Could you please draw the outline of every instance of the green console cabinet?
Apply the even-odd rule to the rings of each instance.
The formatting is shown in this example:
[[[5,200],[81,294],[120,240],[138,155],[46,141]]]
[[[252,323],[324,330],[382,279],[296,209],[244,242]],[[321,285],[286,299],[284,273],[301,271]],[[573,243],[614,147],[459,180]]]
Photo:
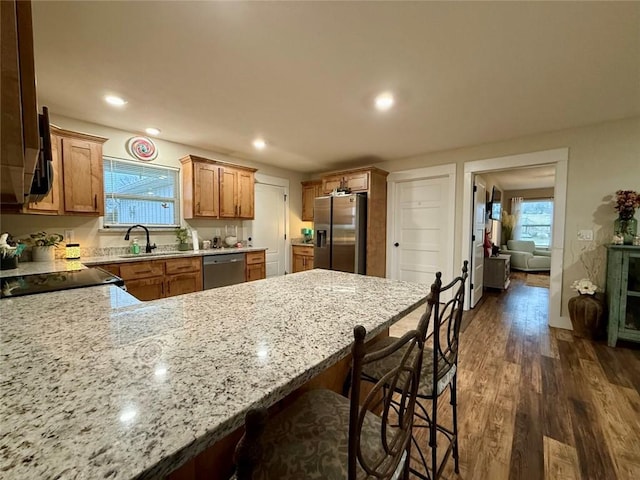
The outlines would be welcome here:
[[[618,339],[640,342],[640,246],[609,245],[607,256],[607,277],[606,292],[609,311],[608,328],[608,342],[609,346],[615,347]]]

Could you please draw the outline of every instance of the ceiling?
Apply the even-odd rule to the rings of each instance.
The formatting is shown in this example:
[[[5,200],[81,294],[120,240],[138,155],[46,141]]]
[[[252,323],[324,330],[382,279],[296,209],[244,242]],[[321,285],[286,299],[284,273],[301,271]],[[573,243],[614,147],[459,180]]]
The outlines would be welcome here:
[[[346,164],[383,161],[640,115],[640,2],[135,2],[38,2],[33,7],[39,101],[57,114],[136,132],[152,125],[161,129],[161,138],[303,172],[318,172]],[[373,97],[384,89],[396,93],[396,106],[385,114],[372,108]],[[120,110],[103,103],[105,94],[118,94],[129,101]],[[260,135],[270,144],[264,151],[255,151],[250,142]]]
[[[555,165],[545,165],[536,167],[527,167],[498,171],[492,171],[485,174],[504,191],[546,188],[553,188],[555,185]]]

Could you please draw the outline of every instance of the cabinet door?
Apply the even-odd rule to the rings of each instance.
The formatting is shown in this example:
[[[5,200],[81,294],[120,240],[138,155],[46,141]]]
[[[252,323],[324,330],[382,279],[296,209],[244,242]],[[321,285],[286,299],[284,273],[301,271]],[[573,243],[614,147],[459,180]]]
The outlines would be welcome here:
[[[61,138],[57,136],[51,136],[52,159],[53,181],[51,190],[41,201],[29,203],[27,208],[27,212],[32,213],[55,214],[60,213],[60,208],[62,203],[60,196],[62,185],[60,162],[60,148]]]
[[[293,273],[300,272],[305,270],[305,256],[294,253],[293,256],[293,264],[292,271]]]
[[[119,276],[120,276],[120,266],[117,264],[109,264],[105,265],[96,265],[100,268],[114,275]]]
[[[335,189],[339,188],[342,180],[343,176],[340,175],[336,176],[324,177],[322,180],[322,192],[325,194],[329,194]]]
[[[265,272],[266,268],[264,263],[260,263],[256,264],[246,265],[246,281],[248,282],[256,280],[263,279],[266,277]]]
[[[237,217],[237,202],[238,194],[237,190],[238,180],[238,171],[234,169],[226,167],[222,167],[220,170],[220,206],[219,213],[221,218],[233,218]]]
[[[160,261],[135,261],[137,262],[124,263],[120,264],[120,276],[125,280],[134,280],[160,276],[160,277],[164,276],[164,262]]]
[[[305,270],[312,270],[314,267],[314,258],[311,256],[306,256],[305,259]]]
[[[128,292],[139,300],[144,301],[148,301],[158,299],[164,297],[164,277],[154,277],[138,280],[129,280],[124,283]]]
[[[193,215],[196,217],[218,218],[219,208],[219,182],[218,177],[219,171],[219,167],[210,164],[202,163],[194,163],[194,210]]]
[[[319,189],[317,185],[307,185],[302,187],[302,221],[314,221],[314,204],[315,198]]]
[[[199,257],[189,257],[190,258],[167,259],[165,265],[165,271],[167,275],[171,275],[192,272],[200,272],[201,270],[202,259]]]
[[[62,155],[64,194],[64,213],[77,213],[97,215],[102,215],[104,209],[103,186],[102,149],[101,145],[91,142],[77,139],[61,138]]]
[[[255,202],[254,197],[254,173],[252,172],[240,170],[237,175],[238,187],[237,189],[238,193],[238,211],[237,216],[246,219],[254,219],[254,206]]]
[[[190,273],[171,275],[166,276],[166,286],[165,291],[167,297],[196,292],[202,290],[202,276],[200,272],[194,272]]]
[[[349,174],[346,178],[346,186],[355,192],[360,191],[364,191],[368,190],[369,186],[369,172],[359,172],[357,173]]]

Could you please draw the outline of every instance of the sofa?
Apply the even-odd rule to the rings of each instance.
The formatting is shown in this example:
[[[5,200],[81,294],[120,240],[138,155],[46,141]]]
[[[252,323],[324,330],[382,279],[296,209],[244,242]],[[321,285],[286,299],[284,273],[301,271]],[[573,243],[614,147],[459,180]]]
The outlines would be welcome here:
[[[512,240],[507,241],[507,249],[500,252],[511,256],[510,263],[511,269],[525,271],[550,271],[551,263],[551,252],[546,250],[536,250],[534,241]]]

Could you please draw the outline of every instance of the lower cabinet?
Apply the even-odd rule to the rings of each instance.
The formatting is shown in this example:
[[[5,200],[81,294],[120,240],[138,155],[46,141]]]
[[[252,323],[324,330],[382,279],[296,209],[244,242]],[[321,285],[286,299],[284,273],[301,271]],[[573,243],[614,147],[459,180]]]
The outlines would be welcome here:
[[[248,282],[262,279],[266,278],[266,274],[265,251],[260,251],[258,252],[250,252],[246,253],[245,258],[246,271],[245,272],[246,276],[245,281]]]
[[[173,259],[131,262],[118,264],[99,265],[99,267],[121,277],[124,281],[128,292],[141,301],[146,301],[194,292],[202,290],[202,273],[201,269],[202,261],[201,257],[189,257]]]
[[[293,265],[292,270],[293,273],[314,269],[314,253],[313,246],[309,246],[293,245],[292,248],[292,255],[293,259],[292,264]]]
[[[484,257],[484,263],[483,286],[489,288],[495,288],[504,290],[508,288],[510,281],[510,255],[499,255],[495,257]]]

